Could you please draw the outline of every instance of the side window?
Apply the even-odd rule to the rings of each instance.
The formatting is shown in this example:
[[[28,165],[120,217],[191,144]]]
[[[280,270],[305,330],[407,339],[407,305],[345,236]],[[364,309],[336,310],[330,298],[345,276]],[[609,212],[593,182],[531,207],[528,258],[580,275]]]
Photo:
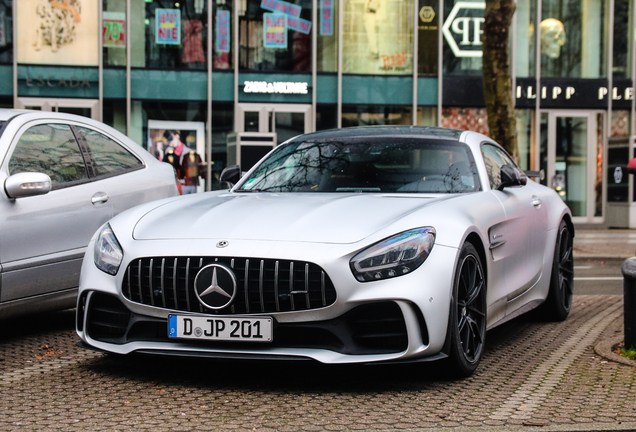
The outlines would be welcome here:
[[[44,173],[50,176],[53,187],[67,183],[87,179],[86,167],[79,147],[70,126],[62,124],[44,124],[30,127],[20,138],[11,156],[8,168],[11,175],[23,172],[35,172]]]
[[[119,144],[106,136],[100,133],[90,129],[82,127],[76,127],[84,137],[95,162],[95,175],[98,176],[123,172],[136,168],[142,167],[143,163],[127,150]]]
[[[512,160],[503,152],[498,148],[492,145],[487,144],[483,144],[481,148],[490,184],[491,189],[496,189],[501,182],[500,174],[501,168],[504,165],[509,164],[513,166],[516,166]]]

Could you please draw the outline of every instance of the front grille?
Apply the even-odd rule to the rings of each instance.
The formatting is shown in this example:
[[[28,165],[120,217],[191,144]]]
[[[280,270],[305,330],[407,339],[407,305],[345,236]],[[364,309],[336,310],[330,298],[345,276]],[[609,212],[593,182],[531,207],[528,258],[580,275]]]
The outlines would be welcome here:
[[[222,314],[253,314],[308,310],[325,307],[334,303],[336,299],[336,291],[327,274],[318,266],[312,263],[297,261],[251,258],[211,257],[149,257],[135,260],[130,263],[125,273],[122,289],[123,295],[129,300],[133,302],[180,311]],[[232,269],[237,281],[237,293],[231,305],[219,310],[210,309],[200,304],[196,296],[194,285],[195,278],[200,269],[212,263],[222,264]]]

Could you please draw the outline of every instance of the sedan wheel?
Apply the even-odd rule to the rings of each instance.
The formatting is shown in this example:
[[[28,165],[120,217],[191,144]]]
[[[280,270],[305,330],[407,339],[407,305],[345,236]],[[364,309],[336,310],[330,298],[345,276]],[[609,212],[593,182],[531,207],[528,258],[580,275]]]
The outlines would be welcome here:
[[[472,374],[479,364],[485,344],[486,328],[486,285],[482,263],[476,250],[472,244],[466,243],[460,252],[459,263],[455,277],[449,327],[451,341],[450,350],[450,355],[456,373],[461,376],[468,376]]]

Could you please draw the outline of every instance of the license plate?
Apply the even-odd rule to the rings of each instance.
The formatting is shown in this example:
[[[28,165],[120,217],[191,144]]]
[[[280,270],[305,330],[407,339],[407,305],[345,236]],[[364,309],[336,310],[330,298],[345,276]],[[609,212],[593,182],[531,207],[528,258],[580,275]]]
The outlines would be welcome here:
[[[168,334],[169,338],[230,341],[272,342],[273,329],[272,318],[266,317],[225,317],[182,315],[174,315],[170,314],[168,321]]]

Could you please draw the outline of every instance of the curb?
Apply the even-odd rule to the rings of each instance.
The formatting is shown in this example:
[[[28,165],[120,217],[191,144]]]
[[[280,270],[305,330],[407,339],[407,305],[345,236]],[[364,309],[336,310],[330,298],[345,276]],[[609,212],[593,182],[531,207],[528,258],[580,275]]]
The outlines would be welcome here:
[[[618,336],[605,340],[599,343],[594,346],[594,350],[596,354],[608,360],[612,361],[636,368],[636,360],[631,360],[613,352],[612,348],[616,345],[624,340],[624,336]]]

